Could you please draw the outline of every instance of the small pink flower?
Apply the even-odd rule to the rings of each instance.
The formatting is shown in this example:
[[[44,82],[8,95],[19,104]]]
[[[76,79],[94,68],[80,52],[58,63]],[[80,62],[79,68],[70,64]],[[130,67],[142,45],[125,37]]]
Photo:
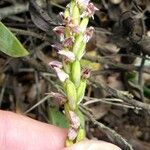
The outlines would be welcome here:
[[[62,68],[62,63],[58,61],[53,61],[48,64],[54,69],[57,74],[57,75],[60,80],[60,81],[64,82],[65,80],[69,78],[69,75],[64,72],[61,68]]]
[[[71,37],[67,38],[63,41],[63,46],[67,47],[71,47],[73,44],[73,38]]]
[[[56,99],[56,103],[57,101],[60,106],[64,105],[64,104],[66,101],[66,97],[63,95],[59,93],[57,93],[51,92],[50,95],[51,95]]]
[[[76,4],[77,2],[81,7],[85,8],[83,7],[87,7],[87,5],[88,5],[90,0],[76,0]]]
[[[86,68],[85,67],[82,71],[82,79],[88,79],[90,77],[91,71],[90,69]]]
[[[82,12],[84,13],[80,16],[82,17],[86,16],[94,18],[95,11],[100,10],[96,7],[95,7],[93,3],[89,3],[85,10],[85,12]]]
[[[59,51],[63,48],[62,44],[58,43],[51,45],[52,47],[58,51]]]
[[[72,18],[69,16],[65,18],[65,16],[63,22],[66,26],[72,21]]]
[[[70,35],[73,35],[75,32],[75,34],[81,32],[79,30],[79,26],[75,25],[73,22],[71,17],[67,17],[65,18],[63,13],[60,14],[62,19],[63,19],[63,23],[68,29],[70,33]]]
[[[58,61],[52,61],[48,64],[54,69],[55,67],[58,68],[62,68],[62,63]]]
[[[65,80],[69,78],[69,75],[62,70],[62,69],[55,67],[54,70],[56,71],[57,75],[60,80],[60,81],[64,82]]]
[[[64,40],[64,36],[65,28],[64,26],[60,26],[56,27],[52,30],[59,35],[60,39],[60,41],[63,41]]]
[[[73,52],[66,50],[61,50],[57,53],[64,56],[65,56],[68,60],[73,61],[75,60],[75,56]]]
[[[79,117],[74,113],[76,112],[70,111],[69,111],[71,123],[71,127],[75,129],[78,129],[80,125],[80,121]]]
[[[75,129],[71,128],[70,128],[68,132],[68,139],[72,141],[76,139],[75,138],[77,137],[77,131]]]
[[[92,27],[90,27],[86,29],[84,37],[84,41],[87,42],[91,39],[94,31],[94,28]]]
[[[76,34],[78,34],[80,31],[79,26],[74,24],[71,19],[67,24],[66,26],[68,27],[71,33],[71,35]]]

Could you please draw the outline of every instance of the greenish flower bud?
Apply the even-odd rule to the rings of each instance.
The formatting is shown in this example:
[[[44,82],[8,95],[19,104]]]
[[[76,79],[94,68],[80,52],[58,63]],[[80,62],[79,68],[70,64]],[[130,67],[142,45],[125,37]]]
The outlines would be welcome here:
[[[70,12],[70,16],[71,18],[73,14],[73,10],[75,5],[75,1],[71,1],[69,5]]]
[[[77,90],[77,104],[79,104],[82,100],[84,98],[86,87],[86,80],[82,80],[81,79],[80,84]]]
[[[78,109],[76,111],[77,116],[80,118],[80,127],[84,129],[85,127],[85,118],[82,112]]]
[[[67,8],[64,13],[64,17],[66,18],[70,16],[69,12],[69,8]]]
[[[79,9],[77,5],[75,5],[73,9],[73,13],[72,18],[73,22],[75,25],[79,25],[80,23],[80,14]]]
[[[70,72],[71,68],[69,63],[63,62],[63,67],[64,71],[68,74],[70,74]]]
[[[78,60],[82,60],[81,59],[83,56],[85,52],[86,45],[87,44],[83,42],[77,52],[76,57]]]
[[[69,113],[70,109],[68,103],[65,103],[64,108],[66,117],[69,121],[70,117]]]
[[[67,26],[65,29],[65,36],[66,38],[70,37],[70,30]]]
[[[66,147],[71,147],[69,146],[73,145],[73,141],[72,141],[68,139],[66,141],[66,145],[65,143]]]
[[[67,81],[66,79],[66,86],[65,84],[66,93],[68,101],[69,106],[72,111],[74,111],[76,109],[77,97],[76,88],[73,82],[68,79]]]
[[[76,56],[78,52],[80,47],[82,46],[80,45],[84,43],[82,43],[83,39],[83,34],[79,34],[76,38],[73,48],[73,52],[75,55]]]
[[[64,13],[64,18],[69,18],[70,16],[70,9],[68,8],[67,7]],[[70,37],[70,32],[68,28],[66,26],[65,31],[65,36],[66,38]],[[70,3],[70,5],[71,5],[71,4]]]
[[[80,128],[78,131],[76,139],[76,142],[78,142],[82,141],[85,137],[85,133],[84,129]]]
[[[80,24],[80,29],[82,33],[85,32],[86,29],[89,21],[89,19],[90,18],[87,17],[83,18]]]
[[[72,66],[71,77],[72,75],[72,80],[76,86],[77,88],[79,86],[81,75],[81,69],[80,62],[77,60],[73,62]]]

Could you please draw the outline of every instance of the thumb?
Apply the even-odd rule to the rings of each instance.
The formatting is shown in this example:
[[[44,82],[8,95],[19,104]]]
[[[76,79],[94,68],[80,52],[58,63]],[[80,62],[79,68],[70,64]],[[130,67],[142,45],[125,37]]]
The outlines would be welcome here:
[[[101,141],[87,140],[86,141],[80,142],[76,144],[73,145],[73,146],[63,149],[64,150],[121,150],[120,148],[113,144],[107,142]]]

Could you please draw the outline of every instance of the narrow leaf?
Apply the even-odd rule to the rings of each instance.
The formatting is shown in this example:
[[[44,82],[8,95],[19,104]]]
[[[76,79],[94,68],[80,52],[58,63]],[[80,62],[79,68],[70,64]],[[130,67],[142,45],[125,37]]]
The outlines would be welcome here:
[[[56,108],[49,107],[48,110],[48,118],[50,123],[57,126],[65,128],[68,128],[68,123],[66,118],[64,114],[62,113]]]
[[[0,23],[0,51],[1,51],[10,56],[15,57],[20,57],[25,56],[29,54],[28,52],[19,41],[9,29],[1,22]]]

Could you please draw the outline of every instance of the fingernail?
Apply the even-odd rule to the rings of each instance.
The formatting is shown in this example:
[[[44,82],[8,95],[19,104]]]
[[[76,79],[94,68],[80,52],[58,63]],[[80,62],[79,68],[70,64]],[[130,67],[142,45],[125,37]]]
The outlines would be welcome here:
[[[120,148],[113,144],[102,141],[96,141],[90,140],[90,141],[88,140],[86,141],[85,141],[75,144],[72,146],[65,149],[63,150],[121,150]]]

